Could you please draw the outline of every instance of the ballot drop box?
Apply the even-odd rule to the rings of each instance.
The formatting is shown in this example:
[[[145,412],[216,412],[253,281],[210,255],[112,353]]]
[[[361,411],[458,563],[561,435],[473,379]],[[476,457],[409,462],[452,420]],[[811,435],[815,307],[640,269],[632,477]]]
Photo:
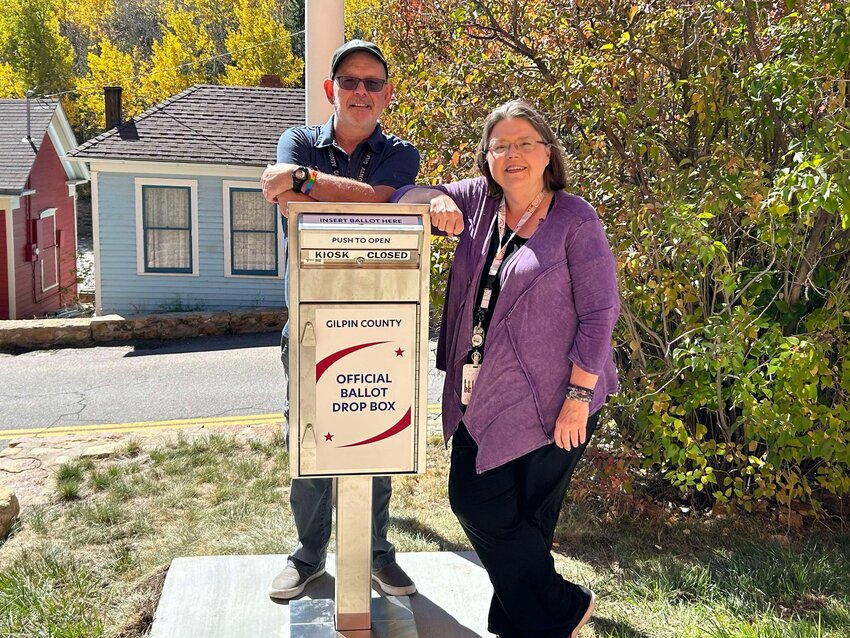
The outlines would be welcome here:
[[[376,609],[370,597],[372,476],[424,473],[427,412],[430,225],[427,205],[361,204],[303,202],[288,205],[289,269],[290,474],[294,480],[327,477],[337,479],[337,569],[332,624],[325,635],[332,636],[344,631],[372,631],[373,635],[383,635],[380,616],[387,616],[387,609]],[[294,601],[291,610],[292,635],[316,635],[318,624],[329,625],[328,606],[312,601]],[[392,601],[396,609],[388,609],[394,635],[399,635],[398,601]],[[401,635],[416,636],[415,623]],[[299,623],[310,628],[299,634]]]

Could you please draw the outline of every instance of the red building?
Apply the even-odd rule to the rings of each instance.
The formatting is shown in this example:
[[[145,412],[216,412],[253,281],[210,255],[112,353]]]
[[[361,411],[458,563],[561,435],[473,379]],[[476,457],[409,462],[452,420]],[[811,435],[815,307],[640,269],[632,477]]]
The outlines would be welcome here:
[[[76,186],[87,182],[90,176],[84,164],[64,160],[66,153],[78,144],[60,103],[53,100],[32,99],[28,100],[2,99],[0,103],[0,319],[25,319],[47,314],[72,302],[76,295]]]

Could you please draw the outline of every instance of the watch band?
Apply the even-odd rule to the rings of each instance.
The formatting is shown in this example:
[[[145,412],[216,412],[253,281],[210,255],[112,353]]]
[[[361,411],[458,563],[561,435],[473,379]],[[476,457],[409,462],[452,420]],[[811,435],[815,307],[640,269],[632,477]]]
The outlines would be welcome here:
[[[293,189],[295,191],[301,193],[304,184],[308,179],[310,172],[308,167],[300,166],[292,173]]]

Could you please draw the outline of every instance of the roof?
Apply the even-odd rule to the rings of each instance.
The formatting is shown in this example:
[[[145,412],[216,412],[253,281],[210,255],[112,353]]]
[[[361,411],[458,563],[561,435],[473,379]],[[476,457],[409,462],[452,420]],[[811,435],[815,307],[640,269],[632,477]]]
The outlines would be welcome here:
[[[27,136],[27,99],[0,99],[0,195],[19,195],[24,191],[36,157],[37,151],[40,147],[59,103],[55,100],[30,100],[30,127],[32,144],[25,140]]]
[[[119,160],[248,166],[264,166],[275,161],[278,136],[288,127],[304,125],[305,116],[305,94],[303,89],[204,85],[195,85],[161,103],[133,119],[90,140],[68,153],[69,157],[104,160]]]

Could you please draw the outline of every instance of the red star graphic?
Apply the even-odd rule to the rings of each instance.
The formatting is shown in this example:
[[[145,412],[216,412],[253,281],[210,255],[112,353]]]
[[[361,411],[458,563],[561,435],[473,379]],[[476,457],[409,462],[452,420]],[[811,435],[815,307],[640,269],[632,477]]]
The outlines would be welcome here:
[[[325,441],[332,441],[334,435],[328,432],[325,436]]]
[[[403,356],[404,350],[400,348],[398,348],[395,352],[397,357],[399,357]]]

